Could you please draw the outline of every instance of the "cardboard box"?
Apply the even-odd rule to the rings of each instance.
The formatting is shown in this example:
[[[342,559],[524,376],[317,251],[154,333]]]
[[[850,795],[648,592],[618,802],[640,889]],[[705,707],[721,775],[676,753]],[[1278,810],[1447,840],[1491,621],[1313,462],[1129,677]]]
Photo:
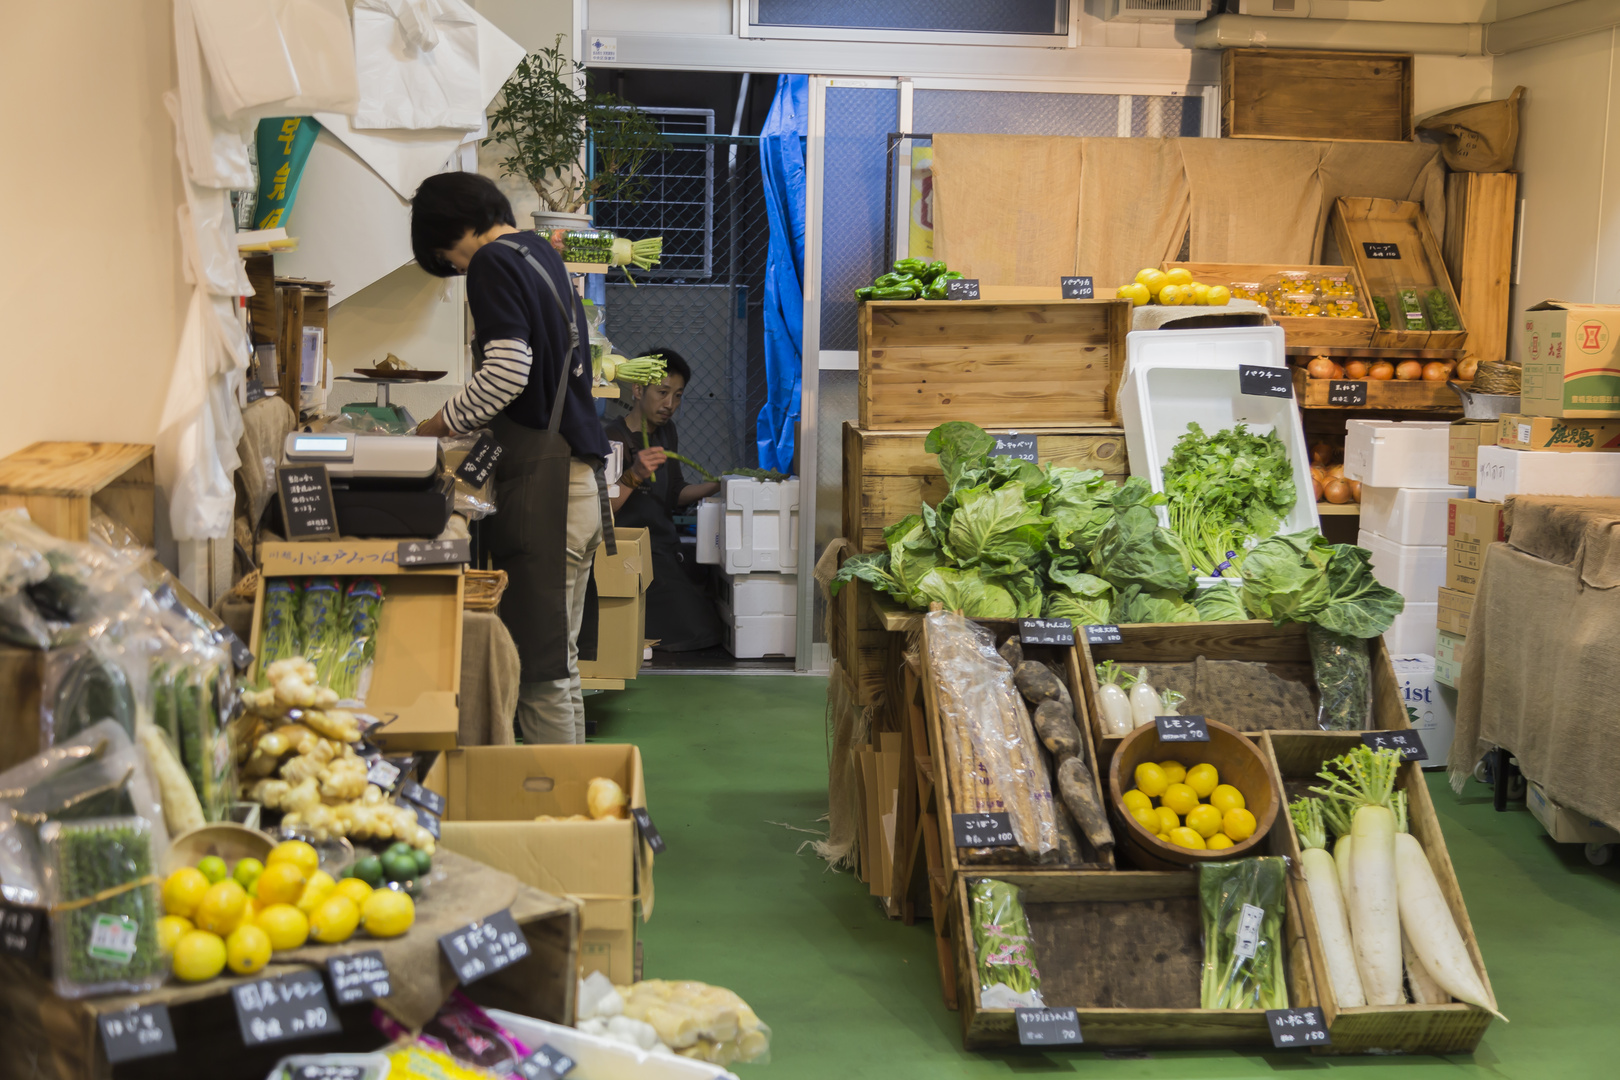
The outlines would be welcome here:
[[[1438,683],[1436,657],[1424,654],[1407,655],[1393,654],[1391,659],[1396,678],[1410,722],[1421,738],[1427,753],[1423,768],[1445,768],[1453,738],[1455,722],[1456,694],[1454,690]]]
[[[1448,632],[1438,632],[1435,649],[1436,681],[1455,689],[1461,666],[1463,647],[1466,641],[1464,637]]]
[[[1503,413],[1499,423],[1498,445],[1514,449],[1564,452],[1620,451],[1620,420],[1579,420]]]
[[[593,571],[597,587],[599,619],[596,660],[579,662],[580,677],[595,679],[635,679],[642,664],[645,640],[646,592],[653,578],[649,530],[615,528],[617,555],[608,556],[605,545],[598,548]]]
[[[1473,594],[1442,587],[1438,592],[1437,631],[1453,634],[1459,637],[1466,637],[1474,598]]]
[[[1487,547],[1492,543],[1506,541],[1507,535],[1503,504],[1475,499],[1454,499],[1448,503],[1448,531],[1446,553],[1445,587],[1460,592],[1472,594],[1477,592]]]
[[[1620,306],[1579,304],[1548,299],[1525,312],[1517,347],[1522,368],[1521,408],[1525,414],[1549,417],[1620,418],[1620,358],[1615,353],[1620,344]]]
[[[1553,840],[1562,843],[1620,844],[1620,833],[1597,821],[1559,804],[1551,799],[1539,784],[1529,780],[1527,784],[1526,803],[1531,812],[1544,827]]]
[[[1451,485],[1473,487],[1476,481],[1478,448],[1482,445],[1496,445],[1499,437],[1499,420],[1464,419],[1452,423],[1449,437],[1448,480]]]
[[[459,722],[464,576],[461,564],[403,570],[397,562],[398,541],[342,540],[330,542],[265,542],[261,547],[261,576],[255,598],[250,650],[259,655],[266,582],[275,577],[381,577],[386,591],[377,636],[377,649],[364,710],[388,721],[368,736],[385,750],[444,750],[456,746]]]
[[[536,816],[566,817],[587,812],[586,791],[591,778],[612,778],[628,794],[631,808],[647,807],[640,750],[634,745],[591,745],[469,747],[445,754],[443,773],[429,775],[429,788],[440,782],[447,805],[442,827],[442,846],[499,868],[544,891],[581,900],[581,959],[583,972],[601,971],[621,986],[636,980],[636,917],[649,918],[653,905],[653,855],[632,820],[536,822]]]

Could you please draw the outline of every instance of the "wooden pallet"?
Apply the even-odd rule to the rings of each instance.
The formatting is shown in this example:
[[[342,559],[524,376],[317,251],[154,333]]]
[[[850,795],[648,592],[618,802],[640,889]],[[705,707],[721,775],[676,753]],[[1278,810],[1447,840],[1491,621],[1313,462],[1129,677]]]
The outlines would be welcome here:
[[[1510,293],[1517,189],[1517,173],[1452,173],[1447,179],[1447,217],[1443,253],[1448,270],[1456,289],[1464,323],[1470,329],[1466,355],[1481,361],[1505,359],[1511,314]]]
[[[1395,296],[1398,288],[1415,288],[1421,296],[1434,287],[1442,289],[1461,329],[1412,331],[1392,328],[1376,330],[1372,344],[1380,347],[1430,349],[1439,348],[1454,349],[1466,347],[1468,324],[1450,280],[1441,250],[1421,203],[1359,197],[1338,198],[1330,219],[1341,258],[1353,263],[1372,297],[1382,297],[1389,305],[1392,318],[1399,326],[1400,308]],[[1372,257],[1368,251],[1382,251],[1377,245],[1393,246],[1397,257]]]
[[[1340,52],[1258,48],[1225,50],[1222,57],[1221,137],[1350,141],[1408,141],[1413,138],[1414,56],[1406,53]]]

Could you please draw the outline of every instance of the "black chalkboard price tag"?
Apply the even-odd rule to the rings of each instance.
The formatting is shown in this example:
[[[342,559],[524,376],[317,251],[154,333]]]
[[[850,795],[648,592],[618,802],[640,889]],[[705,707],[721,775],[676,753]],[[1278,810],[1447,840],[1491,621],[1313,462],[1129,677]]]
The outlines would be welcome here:
[[[525,937],[508,910],[503,910],[439,937],[440,948],[461,983],[467,985],[515,963],[529,955],[530,948]]]
[[[434,814],[442,817],[446,805],[443,796],[424,787],[413,780],[407,780],[400,786],[400,793],[402,797],[429,811]]]
[[[392,992],[388,969],[380,950],[373,949],[347,955],[333,957],[327,961],[327,971],[334,997],[340,1006],[356,1004],[362,1001],[388,997]]]
[[[1201,716],[1182,716],[1171,715],[1154,717],[1161,743],[1209,742],[1210,738],[1206,720]]]
[[[254,661],[254,655],[235,633],[227,627],[220,632],[222,643],[226,644],[231,653],[233,663],[239,673],[247,671],[252,665]]]
[[[1366,257],[1370,259],[1391,260],[1397,260],[1401,259],[1398,244],[1390,242],[1363,242],[1363,247]]]
[[[1265,365],[1239,365],[1240,385],[1241,395],[1281,398],[1292,398],[1292,382],[1289,368]]]
[[[1365,406],[1367,402],[1367,383],[1363,381],[1352,381],[1330,380],[1328,398],[1328,404],[1340,406]]]
[[[544,1044],[517,1064],[516,1072],[527,1080],[559,1080],[573,1070],[576,1063],[569,1057],[548,1044]]]
[[[1091,624],[1084,627],[1087,644],[1096,645],[1121,644],[1123,640],[1120,629],[1117,625],[1105,624]]]
[[[1038,464],[1038,436],[1031,434],[1021,434],[1017,432],[1011,432],[993,436],[996,442],[989,452],[990,456],[1014,458]]]
[[[246,383],[246,398],[249,405],[263,399],[268,395],[262,381],[258,379],[249,379]]]
[[[1003,811],[994,813],[952,814],[953,837],[958,848],[981,848],[1017,846],[1018,842],[1011,826],[1009,815]]]
[[[425,829],[437,840],[441,837],[440,817],[422,806],[414,806],[413,810],[418,824]]]
[[[1267,1010],[1265,1014],[1275,1048],[1289,1048],[1330,1045],[1331,1041],[1321,1009],[1313,1007]]]
[[[962,278],[949,280],[946,284],[946,300],[980,300],[980,279],[972,279]]]
[[[310,465],[282,466],[277,468],[277,484],[287,539],[337,538],[338,534],[331,483],[327,468],[323,463]]]
[[[46,916],[42,910],[18,907],[0,901],[0,953],[29,958],[33,957],[38,949]]]
[[[399,566],[405,568],[466,563],[471,562],[470,540],[466,539],[428,540],[404,541],[399,543],[396,558]]]
[[[503,448],[498,445],[490,432],[481,433],[466,457],[455,470],[456,477],[476,488],[480,488],[485,485],[503,453]]]
[[[366,1066],[354,1064],[341,1064],[329,1062],[305,1062],[297,1065],[287,1074],[291,1080],[363,1080],[367,1072]]]
[[[110,1064],[173,1053],[178,1049],[168,1009],[164,1004],[148,1004],[97,1015],[104,1051]]]
[[[1014,1012],[1020,1046],[1048,1046],[1081,1045],[1083,1041],[1076,1010],[1072,1008],[1016,1008]]]
[[[639,831],[644,839],[655,854],[663,853],[666,848],[666,844],[653,822],[646,808],[632,808],[631,813]]]
[[[1403,755],[1403,762],[1428,760],[1427,752],[1418,732],[1411,730],[1397,731],[1364,731],[1360,733],[1364,744],[1374,750],[1393,748],[1401,750]]]
[[[1094,291],[1093,278],[1089,276],[1063,276],[1059,278],[1062,299],[1094,299]]]
[[[320,973],[307,969],[272,978],[259,980],[234,987],[232,995],[244,1045],[253,1046],[338,1032],[342,1029],[329,1000]]]
[[[1019,638],[1022,643],[1028,645],[1047,645],[1063,647],[1075,645],[1074,628],[1072,620],[1064,618],[1025,618],[1019,620]]]

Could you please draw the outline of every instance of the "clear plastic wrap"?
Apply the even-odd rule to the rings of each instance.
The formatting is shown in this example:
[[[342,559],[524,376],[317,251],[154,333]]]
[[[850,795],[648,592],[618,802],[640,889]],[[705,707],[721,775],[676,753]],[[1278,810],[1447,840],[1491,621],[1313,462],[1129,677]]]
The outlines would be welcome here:
[[[1199,864],[1199,887],[1205,953],[1200,1006],[1209,1009],[1283,1009],[1289,1006],[1283,949],[1287,862],[1284,858],[1272,856]]]
[[[1313,623],[1307,625],[1307,637],[1312,661],[1313,673],[1320,695],[1318,714],[1319,726],[1324,730],[1353,731],[1369,729],[1373,694],[1368,640],[1339,634]]]
[[[470,520],[478,520],[496,511],[495,478],[493,469],[483,486],[475,487],[454,474],[482,436],[494,436],[486,429],[477,429],[469,433],[439,439],[444,471],[454,479],[454,510]]]
[[[972,932],[981,1008],[1043,1007],[1045,1003],[1040,992],[1040,976],[1033,950],[1033,941],[1018,887],[992,879],[980,879],[969,884],[969,895],[972,906]]]
[[[381,580],[373,578],[355,578],[348,581],[344,590],[343,622],[346,629],[346,635],[324,682],[338,695],[340,703],[363,704],[369,689],[381,614],[384,601],[384,586]]]
[[[49,822],[40,828],[40,842],[44,852],[51,921],[54,983],[57,994],[68,999],[111,992],[143,993],[162,984],[167,966],[158,946],[157,923],[162,914],[158,898],[158,858],[154,850],[152,821],[138,815]]]
[[[111,635],[99,634],[77,643],[52,650],[45,655],[40,705],[41,745],[49,746],[74,737],[103,720],[113,720],[132,738],[135,730],[138,687],[123,650]]]
[[[768,1063],[771,1032],[739,995],[724,988],[691,981],[669,981],[653,979],[617,988],[623,1002],[622,1017],[652,1025],[660,1042],[679,1055],[727,1067],[735,1063]]]

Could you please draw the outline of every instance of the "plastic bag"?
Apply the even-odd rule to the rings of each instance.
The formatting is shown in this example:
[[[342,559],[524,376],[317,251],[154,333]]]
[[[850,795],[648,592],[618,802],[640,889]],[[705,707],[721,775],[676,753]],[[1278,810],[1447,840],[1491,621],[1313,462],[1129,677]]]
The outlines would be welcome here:
[[[12,588],[25,593],[29,605],[48,627],[48,644],[77,636],[88,626],[126,610],[143,590],[134,569],[150,555],[143,549],[119,552],[102,545],[63,540],[34,525],[25,509],[0,510],[0,599]],[[10,622],[10,629],[0,631],[6,638],[37,636],[38,626],[27,614],[27,607],[15,602],[8,606],[0,602],[0,625]],[[21,644],[37,644],[26,639]]]
[[[1281,1009],[1289,1006],[1283,955],[1283,923],[1285,908],[1287,861],[1280,857],[1260,857],[1199,865],[1199,886],[1205,954],[1201,992],[1201,1007],[1213,1009]]]
[[[1307,633],[1314,676],[1320,695],[1318,714],[1319,726],[1324,730],[1364,731],[1370,727],[1372,688],[1368,640],[1335,633],[1315,624],[1308,624]]]
[[[513,1075],[518,1063],[529,1055],[531,1048],[495,1020],[460,990],[453,993],[432,1019],[423,1025],[416,1042],[418,1048],[447,1053],[461,1065],[505,1075]],[[380,1009],[373,1013],[373,1023],[386,1037],[402,1040],[411,1039],[410,1031]]]
[[[0,641],[24,647],[48,648],[50,644],[50,628],[28,594],[28,589],[44,581],[50,571],[44,556],[34,547],[7,536],[0,535]]]
[[[466,434],[440,439],[440,446],[444,472],[452,477],[455,485],[454,510],[469,520],[478,520],[496,511],[495,488],[495,474],[492,468],[484,486],[474,487],[455,473],[481,437],[494,435],[486,429],[478,429]]]
[[[769,1059],[770,1030],[738,995],[727,989],[689,981],[647,980],[619,989],[624,1002],[622,1017],[652,1025],[661,1043],[680,1055],[727,1067],[734,1063],[766,1063]]]
[[[162,984],[168,966],[158,947],[157,923],[162,913],[158,898],[158,864],[152,841],[152,823],[139,815],[46,823],[39,831],[46,858],[47,890],[50,899],[54,982],[58,995],[69,999],[110,992],[142,993]]]
[[[52,650],[45,657],[40,707],[41,745],[50,746],[80,734],[101,721],[113,720],[132,738],[135,730],[138,689],[116,643],[104,633],[73,645]]]
[[[971,883],[972,929],[981,1008],[1044,1007],[1045,1003],[1040,993],[1040,976],[1033,950],[1032,938],[1018,887],[992,879],[981,879]]]

